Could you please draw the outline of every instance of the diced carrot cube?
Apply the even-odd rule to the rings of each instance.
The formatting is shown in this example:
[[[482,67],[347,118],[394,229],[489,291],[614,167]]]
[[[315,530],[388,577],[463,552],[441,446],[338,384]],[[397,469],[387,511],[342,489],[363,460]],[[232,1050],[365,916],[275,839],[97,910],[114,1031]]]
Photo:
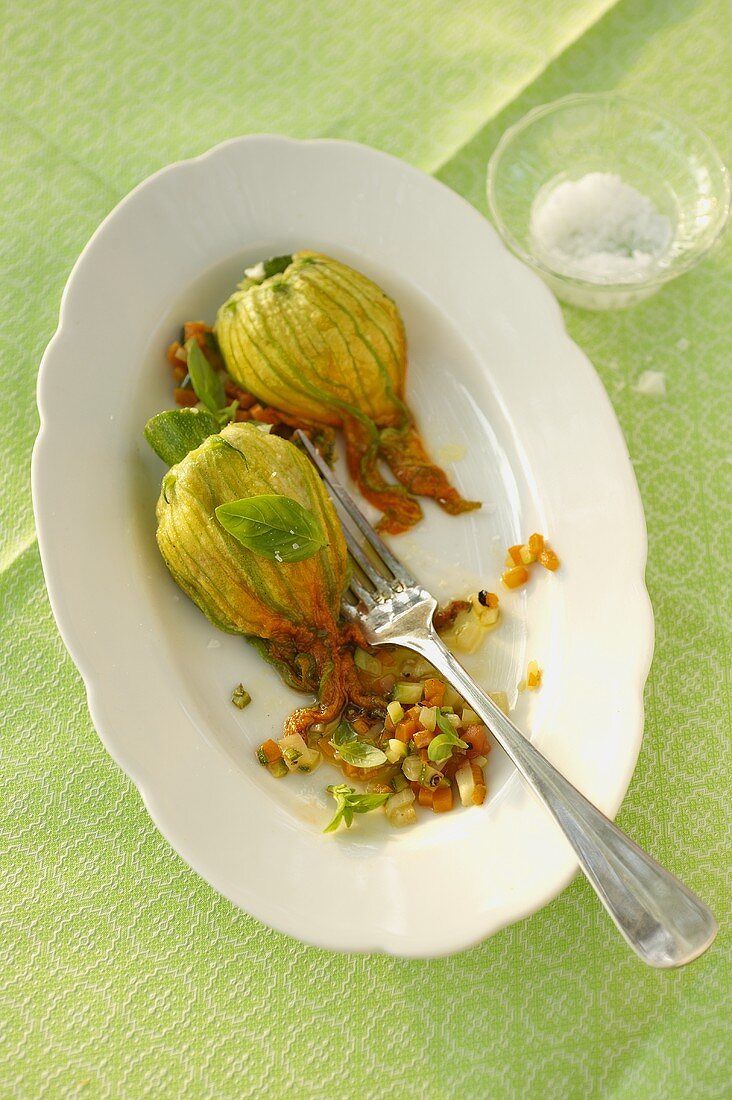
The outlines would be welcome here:
[[[461,739],[467,743],[470,749],[474,751],[479,755],[484,754],[487,748],[487,741],[486,728],[481,725],[470,725],[464,730],[460,732]]]
[[[521,586],[527,582],[529,578],[528,570],[522,565],[508,569],[502,575],[502,581],[509,589],[515,589]]]
[[[422,788],[418,781],[412,781],[409,785],[415,795],[418,795]]]
[[[432,808],[435,813],[447,812],[453,808],[453,795],[452,786],[438,788],[433,792]]]
[[[560,562],[555,552],[546,546],[538,556],[538,560],[542,566],[551,571],[554,571],[559,568]]]
[[[498,595],[492,592],[487,592],[485,599],[485,605],[489,608],[494,609],[499,606],[499,599]]]
[[[537,558],[544,548],[545,542],[543,535],[535,533],[530,536],[528,543],[528,548],[535,558]]]
[[[178,341],[173,341],[168,347],[166,351],[166,357],[171,366],[175,367],[181,365],[180,359],[177,356],[177,352],[181,346]]]
[[[435,706],[441,707],[443,703],[445,691],[445,685],[443,681],[435,678],[428,678],[424,684],[424,701],[427,707]]]
[[[174,399],[178,405],[186,407],[192,407],[198,403],[198,398],[193,389],[183,388],[174,388]]]
[[[435,735],[432,731],[421,729],[414,734],[413,741],[416,748],[421,749],[427,747]]]
[[[473,791],[472,800],[474,805],[481,805],[485,801],[487,790],[485,786],[481,784],[476,784]]]
[[[433,790],[428,788],[420,787],[417,796],[418,803],[423,806],[432,806],[434,794]]]
[[[516,566],[522,566],[522,557],[521,553],[522,547],[521,543],[508,548],[508,556]]]
[[[415,717],[410,715],[398,722],[394,730],[395,738],[407,744],[416,732],[419,727],[418,721]]]
[[[205,344],[205,334],[213,330],[202,322],[188,322],[184,324],[184,343],[193,338],[196,340],[203,350]]]
[[[251,420],[251,415],[247,410],[238,408],[235,413],[235,418],[236,422],[246,422]]]
[[[360,717],[353,721],[352,725],[354,730],[360,735],[366,734],[371,726],[364,718]]]
[[[266,757],[268,762],[271,763],[281,758],[282,754],[280,748],[274,740],[269,739],[260,746],[262,751]]]

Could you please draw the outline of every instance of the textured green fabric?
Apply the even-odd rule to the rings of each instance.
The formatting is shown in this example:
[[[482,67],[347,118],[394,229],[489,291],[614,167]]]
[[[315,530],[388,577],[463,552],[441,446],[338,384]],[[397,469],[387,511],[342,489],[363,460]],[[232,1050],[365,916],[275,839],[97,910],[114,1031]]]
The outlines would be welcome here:
[[[503,128],[533,105],[575,90],[617,88],[687,110],[729,154],[730,21],[727,0],[416,0],[202,2],[47,0],[30,5],[5,4],[0,71],[0,302],[0,425],[0,714],[2,719],[0,1097],[356,1097],[634,1099],[729,1096],[730,1067],[724,1024],[729,1012],[728,861],[729,843],[729,509],[732,450],[729,377],[731,254],[729,243],[693,273],[629,313],[602,315],[566,310],[569,331],[589,353],[611,396],[628,441],[645,504],[650,538],[648,579],[657,619],[657,649],[647,692],[646,740],[619,822],[710,901],[723,925],[710,953],[682,973],[648,971],[625,950],[584,881],[577,881],[543,912],[461,955],[432,962],[340,956],[304,947],[264,928],[220,898],[187,869],[155,831],[133,786],[107,757],[90,724],[81,682],[56,633],[44,590],[31,513],[27,463],[37,423],[33,391],[38,360],[54,328],[60,294],[72,262],[101,218],[130,187],[157,168],[233,135],[260,130],[364,140],[428,168],[483,209],[485,162]],[[649,367],[666,372],[668,394],[657,400],[634,393],[634,380]]]

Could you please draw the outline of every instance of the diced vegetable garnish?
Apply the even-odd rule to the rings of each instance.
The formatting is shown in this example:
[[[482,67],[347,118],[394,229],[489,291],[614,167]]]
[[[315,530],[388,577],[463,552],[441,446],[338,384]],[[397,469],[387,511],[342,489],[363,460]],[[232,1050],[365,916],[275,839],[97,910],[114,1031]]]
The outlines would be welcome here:
[[[509,589],[515,589],[525,584],[529,580],[529,575],[528,571],[524,565],[520,564],[506,570],[502,575],[502,581]]]
[[[542,671],[539,667],[536,661],[533,660],[528,663],[526,682],[529,689],[537,689],[541,686],[542,678]]]
[[[387,710],[389,717],[394,725],[395,726],[401,721],[404,716],[404,711],[400,702],[393,700],[387,705]]]
[[[433,706],[431,707],[423,707],[420,709],[419,720],[424,729],[430,732],[434,732],[436,724],[437,707]]]
[[[437,813],[442,812],[447,812],[451,810],[453,806],[453,796],[452,787],[448,785],[447,787],[441,787],[434,791],[432,805],[433,812]]]
[[[547,569],[551,571],[555,571],[559,568],[560,562],[555,552],[549,548],[544,548],[538,556],[539,563]]]
[[[356,648],[354,655],[354,662],[358,668],[374,676],[379,676],[382,671],[382,666],[379,660],[361,648]]]
[[[297,772],[310,773],[317,767],[320,761],[320,752],[316,749],[310,749],[300,734],[292,734],[284,737],[278,742],[283,758],[290,772]]]
[[[395,684],[393,692],[393,700],[401,704],[415,704],[421,701],[423,692],[427,685],[431,681],[427,681],[423,688],[422,682],[413,683],[409,682],[399,682]]]
[[[455,774],[455,778],[462,805],[467,806],[471,805],[475,786],[475,782],[470,764],[466,763],[459,768]]]
[[[397,739],[389,739],[385,753],[388,762],[395,763],[404,758],[407,753],[407,748],[405,743]]]
[[[243,709],[251,703],[251,696],[241,683],[233,691],[231,699],[232,703],[239,709]]]

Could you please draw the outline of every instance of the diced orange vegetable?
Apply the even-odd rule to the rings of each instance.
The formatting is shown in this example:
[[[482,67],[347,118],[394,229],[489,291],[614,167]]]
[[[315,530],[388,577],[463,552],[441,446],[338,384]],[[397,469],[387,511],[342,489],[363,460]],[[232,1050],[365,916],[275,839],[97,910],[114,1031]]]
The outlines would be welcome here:
[[[436,789],[433,794],[432,805],[433,812],[438,813],[450,811],[453,807],[453,793],[451,785],[450,787],[441,787]]]
[[[387,733],[391,735],[395,729],[395,725],[388,713],[387,714],[384,723],[384,728]]]
[[[184,342],[194,338],[203,350],[206,345],[205,336],[207,332],[212,331],[210,327],[201,322],[188,322],[184,324]]]
[[[473,791],[472,800],[474,805],[481,805],[485,801],[487,790],[485,786],[481,784],[476,784]]]
[[[477,785],[485,785],[485,780],[483,770],[480,766],[471,761],[470,765],[474,783]]]
[[[526,682],[529,689],[536,689],[541,686],[542,678],[542,671],[539,667],[536,661],[531,661],[528,666]]]
[[[460,732],[461,739],[466,742],[471,750],[479,755],[484,755],[487,749],[487,738],[485,726],[479,725],[470,725],[464,730]]]
[[[178,362],[173,366],[172,370],[174,381],[181,382],[185,379],[187,372],[188,374],[187,367],[183,363]]]
[[[416,748],[421,749],[427,747],[435,735],[433,732],[423,729],[419,729],[414,735],[413,742]]]
[[[443,681],[435,678],[427,678],[424,684],[424,702],[427,707],[435,706],[441,707],[443,703],[445,691],[445,685]]]
[[[522,546],[518,544],[508,548],[508,556],[516,566],[522,566],[522,558],[521,554]]]
[[[418,795],[422,788],[418,781],[412,781],[409,785],[415,795]]]
[[[354,730],[360,735],[366,734],[370,728],[370,725],[364,718],[360,717],[353,721],[352,725]]]
[[[178,341],[173,341],[168,347],[166,351],[166,357],[171,366],[175,367],[181,365],[181,363],[176,353],[177,353],[181,346]]]
[[[465,763],[465,756],[462,754],[453,753],[453,755],[449,758],[441,769],[444,778],[453,779],[457,770]]]
[[[268,738],[260,747],[268,762],[271,763],[281,758],[282,754],[280,748],[274,740]]]
[[[550,571],[554,571],[558,569],[560,564],[558,557],[554,551],[547,547],[545,547],[538,556],[538,560],[540,564]]]
[[[252,419],[261,422],[274,424],[278,422],[279,418],[278,414],[271,407],[264,407],[258,404],[254,404],[249,409]]]
[[[515,589],[521,586],[527,582],[529,578],[529,573],[525,566],[518,565],[509,569],[502,574],[502,581],[509,589]]]
[[[417,794],[417,800],[420,805],[425,806],[433,806],[434,791],[431,789],[420,787]]]
[[[494,609],[499,606],[499,599],[498,595],[492,592],[487,592],[485,598],[485,605],[489,608]]]
[[[192,407],[198,403],[198,398],[193,389],[183,388],[174,388],[174,399],[179,406]]]
[[[528,544],[529,549],[535,558],[537,558],[544,548],[545,542],[543,535],[535,533],[529,537]]]
[[[236,422],[246,422],[251,420],[251,415],[248,410],[244,409],[237,409],[235,413],[235,418]]]
[[[395,739],[408,743],[419,728],[418,720],[414,716],[409,715],[396,724],[394,733]]]
[[[322,754],[330,759],[334,758],[336,750],[331,743],[328,737],[324,737],[319,740],[318,747]]]

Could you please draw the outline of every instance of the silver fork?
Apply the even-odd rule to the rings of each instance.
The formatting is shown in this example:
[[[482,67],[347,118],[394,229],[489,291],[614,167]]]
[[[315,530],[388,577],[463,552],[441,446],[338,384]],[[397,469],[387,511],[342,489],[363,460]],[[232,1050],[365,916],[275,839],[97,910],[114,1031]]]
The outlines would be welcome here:
[[[303,433],[296,433],[338,503],[367,542],[380,565],[379,569],[345,522],[343,528],[348,548],[366,583],[353,576],[349,586],[356,603],[344,601],[343,614],[360,625],[370,645],[397,644],[419,653],[443,676],[482,719],[535,794],[553,816],[573,848],[582,869],[625,940],[643,961],[654,967],[667,968],[684,965],[702,954],[716,938],[717,926],[712,912],[693,892],[663,868],[602,814],[541,754],[475,682],[438,637],[432,622],[437,602],[411,575],[383,542]]]

